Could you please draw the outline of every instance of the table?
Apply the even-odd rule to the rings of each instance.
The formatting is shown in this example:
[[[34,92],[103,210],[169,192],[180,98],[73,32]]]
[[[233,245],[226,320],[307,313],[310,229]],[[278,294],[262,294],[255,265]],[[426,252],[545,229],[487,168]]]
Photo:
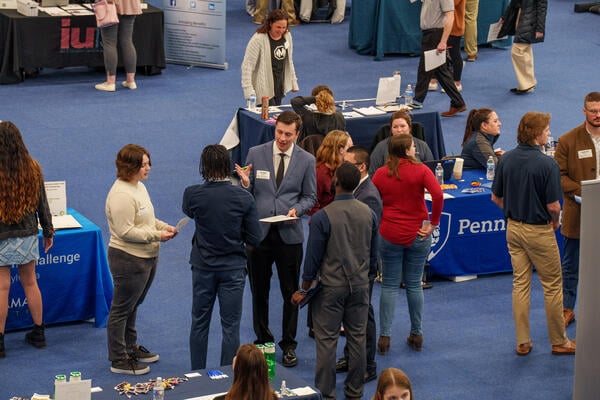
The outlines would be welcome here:
[[[458,189],[444,191],[455,198],[445,199],[439,228],[434,233],[432,239],[432,245],[428,260],[430,264],[430,272],[436,275],[457,277],[469,275],[475,275],[496,273],[512,271],[512,267],[506,241],[506,223],[502,210],[491,201],[491,189],[481,186],[484,192],[472,194],[461,193],[461,189],[470,188],[471,181],[478,181],[484,184],[491,184],[485,178],[485,170],[465,170],[461,181],[451,180],[447,183],[457,184]],[[562,237],[557,230],[557,242],[562,249]],[[429,209],[431,203],[427,201]]]
[[[421,45],[420,15],[421,1],[411,2],[407,0],[362,0],[352,2],[349,32],[349,47],[358,53],[365,55],[374,55],[376,60],[382,60],[385,54],[419,54]],[[478,44],[487,43],[487,36],[490,24],[497,22],[502,15],[510,0],[480,0],[478,16]],[[493,42],[497,45],[506,46],[510,45],[510,38],[503,41]]]
[[[241,108],[237,112],[237,123],[239,139],[239,145],[232,149],[232,161],[242,165],[250,148],[254,146],[274,139],[274,122],[263,121],[260,115]],[[352,137],[354,144],[370,148],[375,133],[382,125],[389,124],[391,113],[384,115],[346,118],[346,129]],[[435,158],[439,159],[446,155],[440,116],[438,112],[412,111],[412,119],[423,124],[425,129],[426,140]]]
[[[72,208],[67,210],[83,227],[79,229],[56,230],[53,246],[48,253],[44,253],[40,238],[40,257],[37,264],[38,284],[42,293],[44,313],[43,317],[45,325],[73,321],[79,321],[94,318],[96,327],[105,327],[112,298],[113,285],[101,232],[97,226]],[[9,295],[9,308],[6,329],[11,330],[29,327],[33,325],[22,287],[18,282],[18,267],[11,267],[11,287]]]
[[[39,68],[58,68],[74,66],[104,67],[100,36],[100,32],[96,27],[95,15],[79,16],[50,16],[42,12],[36,17],[23,16],[15,10],[0,10],[0,84],[18,83],[24,80],[24,70],[31,70]],[[137,64],[139,69],[150,74],[160,73],[160,69],[165,68],[165,61],[163,24],[164,18],[162,10],[149,5],[142,15],[136,18],[133,38],[137,52]]]
[[[172,400],[191,400],[206,396],[205,399],[211,398],[210,395],[226,392],[231,387],[233,380],[233,371],[231,366],[223,366],[212,369],[220,370],[228,376],[228,378],[216,380],[211,380],[206,373],[207,370],[198,370],[201,376],[192,378],[178,385],[174,389],[165,392],[165,398]],[[281,386],[281,381],[285,380],[288,389],[310,386],[315,392],[314,394],[305,396],[288,396],[281,398],[287,400],[321,400],[322,396],[318,390],[296,375],[290,369],[277,364],[276,367],[276,375],[274,379],[271,383],[271,387],[275,390],[279,390]],[[122,376],[118,377],[116,375],[110,383],[102,386],[104,391],[96,393],[92,393],[91,400],[118,400],[122,399],[113,388],[116,385],[124,380]],[[135,383],[147,381],[148,377],[136,376],[124,379],[131,383]],[[172,375],[168,377],[184,377],[183,373]],[[98,386],[98,382],[93,381],[93,386]]]

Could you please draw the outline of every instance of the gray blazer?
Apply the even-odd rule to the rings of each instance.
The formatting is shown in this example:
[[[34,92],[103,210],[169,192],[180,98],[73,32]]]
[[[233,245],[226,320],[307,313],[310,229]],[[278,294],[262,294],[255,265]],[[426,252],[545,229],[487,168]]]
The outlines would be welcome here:
[[[279,188],[276,187],[273,157],[273,149],[274,141],[270,141],[250,148],[245,165],[252,164],[248,190],[253,194],[255,199],[259,218],[264,218],[276,215],[286,215],[291,208],[296,209],[296,214],[300,217],[312,208],[316,201],[316,175],[315,158],[309,153],[300,148],[296,143],[294,147],[285,176]],[[286,244],[295,244],[302,243],[304,238],[302,223],[299,219],[294,223],[280,223],[279,232],[282,239]],[[261,242],[266,236],[271,226],[267,223],[261,223],[262,233]],[[268,179],[256,177],[266,175],[257,171],[268,171]]]

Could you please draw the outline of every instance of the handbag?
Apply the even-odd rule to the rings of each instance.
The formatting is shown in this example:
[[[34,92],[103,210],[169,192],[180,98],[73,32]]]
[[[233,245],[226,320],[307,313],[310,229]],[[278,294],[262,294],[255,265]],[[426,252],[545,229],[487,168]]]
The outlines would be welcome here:
[[[119,20],[117,15],[117,11],[114,2],[109,2],[106,0],[98,0],[93,6],[94,13],[96,17],[97,25],[99,28],[103,28],[118,24]]]

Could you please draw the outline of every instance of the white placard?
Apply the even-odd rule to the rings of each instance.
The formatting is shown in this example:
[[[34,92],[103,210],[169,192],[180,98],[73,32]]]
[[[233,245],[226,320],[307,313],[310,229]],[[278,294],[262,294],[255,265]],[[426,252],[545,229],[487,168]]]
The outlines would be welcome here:
[[[45,186],[46,194],[51,214],[54,216],[65,215],[67,211],[66,186],[66,181],[46,181]]]
[[[442,51],[441,53],[437,53],[437,49],[433,49],[425,52],[424,51],[425,71],[430,71],[437,68],[446,62],[446,51]]]

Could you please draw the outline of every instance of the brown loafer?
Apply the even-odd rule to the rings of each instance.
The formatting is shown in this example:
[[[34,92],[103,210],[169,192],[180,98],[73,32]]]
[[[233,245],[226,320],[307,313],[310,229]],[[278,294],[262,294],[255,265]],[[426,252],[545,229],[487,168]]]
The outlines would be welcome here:
[[[576,351],[576,344],[575,340],[568,340],[565,344],[561,345],[552,345],[552,354],[557,355],[574,355]]]
[[[531,339],[528,342],[520,344],[517,346],[516,351],[517,355],[522,356],[528,355],[531,351],[533,346]]]
[[[575,315],[573,310],[571,309],[566,308],[564,309],[563,310],[563,314],[564,324],[565,328],[569,326],[575,319]]]
[[[385,355],[389,350],[390,346],[390,337],[388,336],[380,336],[378,342],[378,350],[379,354]]]
[[[465,111],[467,109],[466,105],[463,105],[459,107],[453,107],[451,106],[449,110],[445,112],[443,112],[440,114],[444,117],[452,117],[456,115],[457,113]]]
[[[471,62],[473,62],[477,60],[478,59],[478,55],[476,54],[472,54],[474,55],[468,55],[466,61]]]
[[[421,351],[422,350],[423,336],[421,335],[416,335],[411,333],[407,338],[407,344],[415,350],[417,351]]]

